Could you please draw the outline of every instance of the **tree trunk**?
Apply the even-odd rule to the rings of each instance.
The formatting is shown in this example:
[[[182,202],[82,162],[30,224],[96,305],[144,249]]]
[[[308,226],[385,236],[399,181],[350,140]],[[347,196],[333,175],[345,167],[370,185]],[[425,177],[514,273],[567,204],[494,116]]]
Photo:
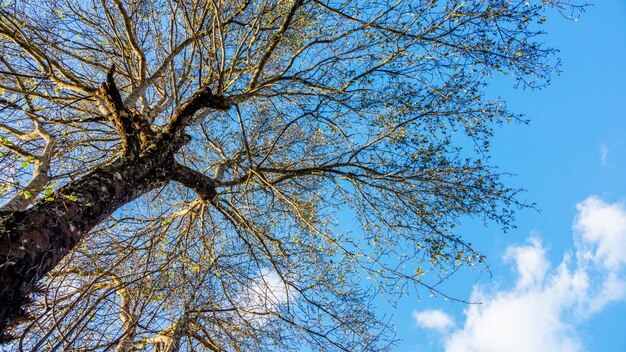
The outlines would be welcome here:
[[[97,169],[78,180],[63,187],[53,194],[54,200],[41,201],[25,211],[16,211],[0,215],[0,334],[4,334],[9,323],[24,314],[21,306],[34,286],[44,275],[55,267],[62,259],[88,232],[118,209],[151,190],[167,183],[164,170],[159,166],[167,165],[162,154],[152,153],[146,156],[130,159],[123,158],[111,164]]]

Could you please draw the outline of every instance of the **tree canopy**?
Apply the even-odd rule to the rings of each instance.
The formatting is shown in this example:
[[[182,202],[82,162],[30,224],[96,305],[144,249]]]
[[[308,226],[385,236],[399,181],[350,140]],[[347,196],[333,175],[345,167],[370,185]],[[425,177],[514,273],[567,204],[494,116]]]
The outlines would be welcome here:
[[[409,291],[439,295],[438,284],[461,267],[484,265],[484,257],[459,235],[461,220],[474,217],[507,228],[512,225],[514,209],[525,205],[489,160],[489,140],[496,126],[520,117],[507,110],[504,100],[486,98],[484,89],[493,75],[507,74],[524,87],[542,87],[556,70],[555,51],[543,43],[541,27],[551,7],[567,12],[576,8],[557,1],[519,0],[262,0],[5,0],[0,11],[0,192],[5,205],[0,210],[0,329],[16,348],[31,350],[189,350],[230,351],[311,350],[379,351],[391,348],[394,340],[392,323],[377,315],[371,298],[380,293],[392,299]]]

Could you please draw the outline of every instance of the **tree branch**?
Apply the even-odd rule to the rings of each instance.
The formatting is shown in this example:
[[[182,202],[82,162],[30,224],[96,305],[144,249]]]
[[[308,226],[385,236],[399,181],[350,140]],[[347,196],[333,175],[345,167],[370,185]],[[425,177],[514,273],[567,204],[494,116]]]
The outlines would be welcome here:
[[[54,149],[55,141],[54,139],[50,139],[45,148],[44,152],[41,156],[36,158],[35,167],[32,178],[24,188],[4,205],[0,208],[0,212],[9,211],[20,211],[24,210],[37,199],[37,197],[49,182],[48,170],[49,170]]]
[[[124,156],[136,157],[151,142],[155,135],[148,122],[132,113],[124,104],[120,93],[117,87],[114,79],[115,65],[112,65],[107,75],[107,80],[101,86],[96,95],[103,103],[105,108],[109,111],[109,117],[115,125],[122,141],[122,150]]]
[[[214,95],[210,88],[206,87],[201,88],[195,93],[177,109],[173,117],[165,127],[163,133],[162,142],[169,144],[188,126],[194,114],[203,108],[208,108],[223,111],[229,110],[232,105],[230,99],[221,95]]]
[[[200,172],[178,163],[174,163],[171,167],[167,176],[171,180],[179,183],[191,189],[198,194],[199,198],[203,201],[212,201],[216,195],[215,180],[205,175]]]
[[[303,4],[304,0],[297,0],[293,2],[293,3],[289,11],[281,25],[278,31],[272,39],[269,44],[264,54],[259,62],[255,71],[254,72],[249,85],[251,91],[256,87],[259,78],[265,66],[282,38],[283,35],[287,30],[298,8]]]
[[[139,138],[132,124],[130,112],[124,108],[120,93],[117,87],[114,79],[115,65],[112,65],[107,74],[106,82],[102,83],[95,95],[101,100],[108,111],[110,120],[113,122],[117,129],[122,142],[122,151],[124,156],[135,156],[139,154],[140,148]]]
[[[51,135],[44,128],[37,120],[33,120],[35,124],[35,130],[27,134],[12,128],[7,128],[6,130],[17,133],[17,137],[24,140],[29,140],[38,136],[45,140],[46,144],[44,151],[40,156],[36,156],[24,151],[27,154],[17,153],[25,158],[34,158],[35,167],[32,178],[24,188],[4,205],[0,208],[0,212],[5,211],[21,211],[26,209],[29,205],[34,203],[38,195],[45,187],[49,181],[48,173],[52,159],[53,154],[55,149],[56,139]],[[3,146],[15,152],[15,148],[23,149],[2,142]],[[3,126],[0,125],[0,130],[4,130]]]

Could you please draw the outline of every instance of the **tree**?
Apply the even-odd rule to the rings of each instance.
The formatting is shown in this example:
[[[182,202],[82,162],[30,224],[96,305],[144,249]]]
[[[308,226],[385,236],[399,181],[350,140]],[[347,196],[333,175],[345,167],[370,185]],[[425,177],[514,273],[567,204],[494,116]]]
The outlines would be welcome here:
[[[432,1],[265,0],[261,1],[112,0],[108,1],[6,0],[0,12],[0,105],[2,196],[5,202],[0,219],[0,331],[12,331],[17,349],[77,348],[127,351],[152,347],[158,350],[289,350],[305,346],[318,350],[385,350],[394,341],[390,324],[375,315],[371,298],[378,293],[391,298],[417,287],[438,295],[437,284],[462,266],[484,265],[482,256],[455,229],[463,218],[476,217],[509,228],[515,208],[524,205],[489,162],[489,142],[494,126],[520,117],[509,112],[502,101],[486,99],[482,89],[494,73],[511,74],[524,86],[541,87],[555,70],[554,51],[539,42],[546,7],[568,10],[567,4],[548,0]]]

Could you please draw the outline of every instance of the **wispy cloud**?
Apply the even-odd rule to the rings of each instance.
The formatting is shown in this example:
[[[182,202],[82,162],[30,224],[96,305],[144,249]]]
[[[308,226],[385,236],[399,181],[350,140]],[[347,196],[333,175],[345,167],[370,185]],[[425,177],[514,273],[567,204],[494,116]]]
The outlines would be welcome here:
[[[614,149],[619,146],[622,142],[622,140],[619,140],[611,145],[603,144],[600,147],[600,161],[603,166],[604,166],[608,165],[609,159],[609,155],[613,149]]]
[[[578,213],[573,225],[575,246],[557,266],[552,266],[546,256],[546,251],[539,237],[530,237],[526,245],[511,247],[506,251],[505,259],[513,263],[517,271],[515,287],[497,290],[476,286],[470,300],[484,302],[479,305],[470,305],[465,311],[465,322],[443,336],[442,344],[447,352],[494,351],[520,352],[533,351],[583,351],[584,347],[577,334],[577,327],[596,313],[606,308],[609,304],[626,298],[626,279],[624,272],[626,260],[626,208],[623,203],[609,204],[595,197],[590,197],[577,205]],[[414,312],[414,316],[420,326],[441,330],[435,325],[429,326],[416,318],[424,313]],[[428,311],[430,315],[436,316],[435,312],[448,317],[446,313],[439,311]]]

